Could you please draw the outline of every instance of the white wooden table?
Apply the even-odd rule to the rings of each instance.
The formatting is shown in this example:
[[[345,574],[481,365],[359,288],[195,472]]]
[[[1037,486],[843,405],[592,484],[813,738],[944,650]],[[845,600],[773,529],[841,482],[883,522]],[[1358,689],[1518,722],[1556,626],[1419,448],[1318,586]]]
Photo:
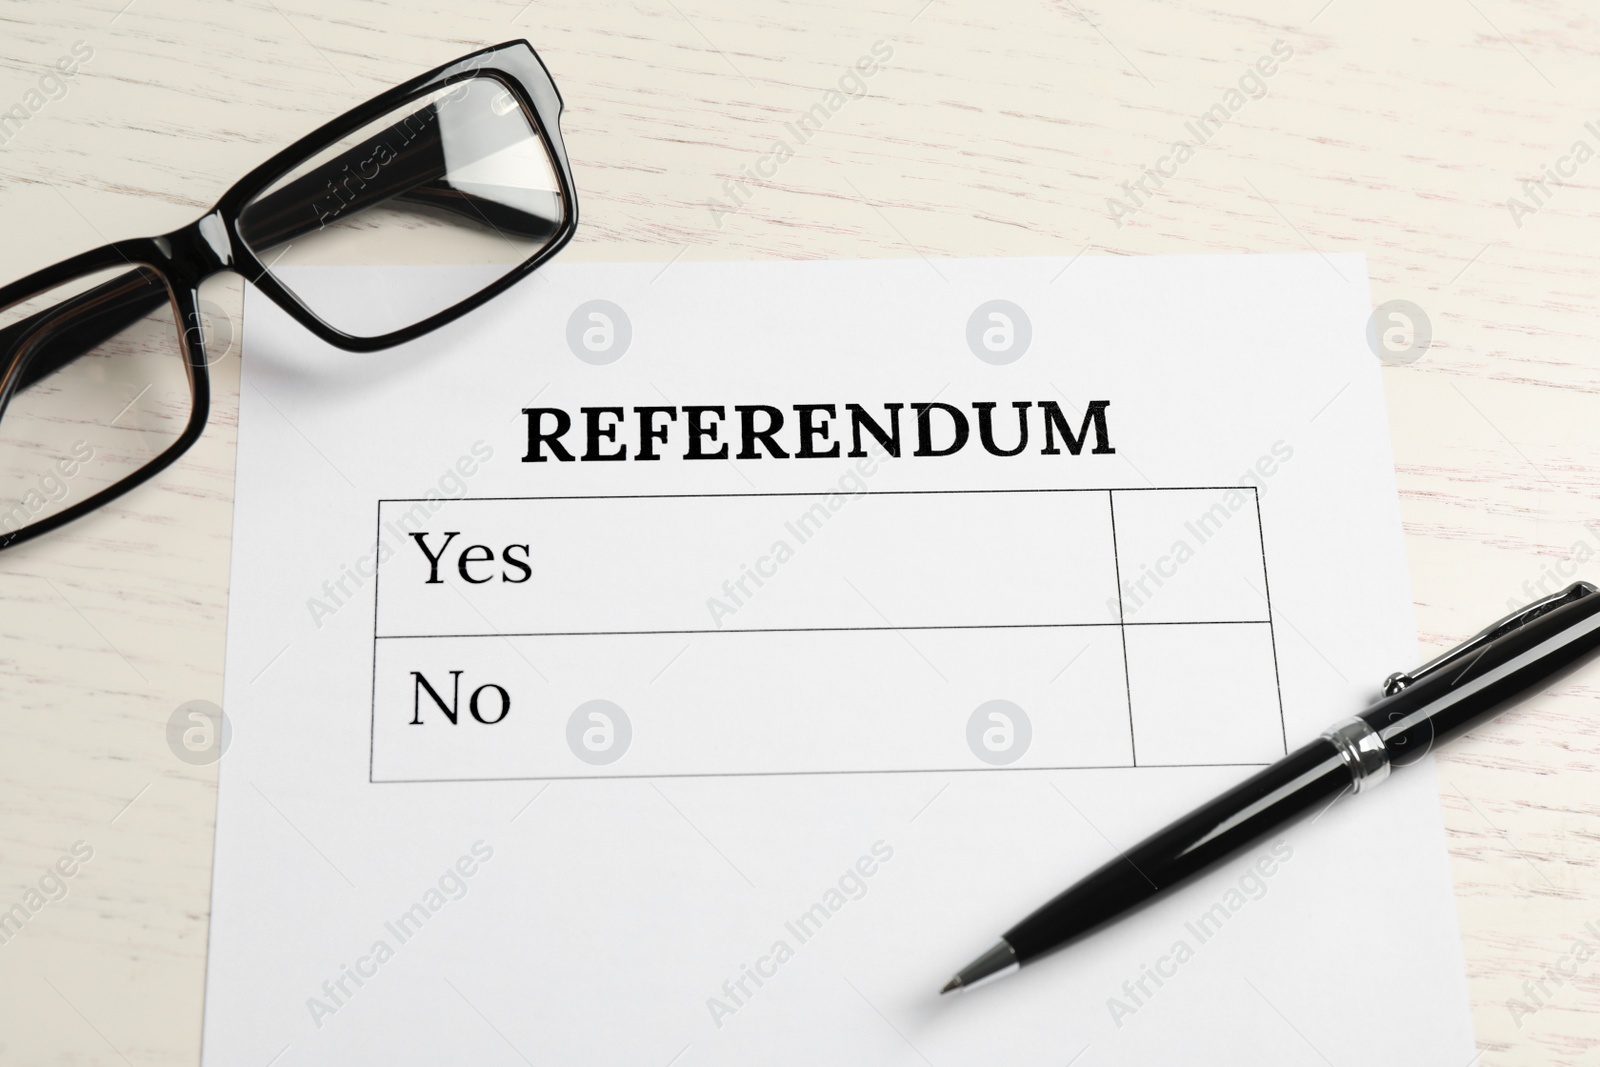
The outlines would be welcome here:
[[[1385,369],[1419,629],[1429,647],[1456,641],[1533,588],[1600,573],[1600,357],[1593,351],[1600,328],[1600,162],[1571,159],[1575,140],[1600,151],[1600,18],[1583,5],[1464,0],[1408,5],[1351,0],[1240,3],[1226,11],[1148,1],[1090,8],[1073,0],[742,0],[376,2],[369,0],[274,0],[248,5],[197,0],[0,0],[0,110],[27,103],[46,68],[82,40],[94,57],[0,147],[0,273],[6,280],[112,238],[161,232],[191,221],[246,169],[318,123],[391,84],[482,45],[527,36],[549,64],[568,102],[565,125],[584,215],[569,258],[620,259],[1365,251],[1374,303],[1406,298],[1426,310],[1434,341],[1418,361]],[[21,898],[76,841],[94,849],[67,889],[0,949],[0,1063],[191,1064],[198,1056],[216,772],[179,762],[165,744],[166,719],[185,700],[221,698],[238,370],[237,349],[215,367],[216,406],[204,440],[158,482],[64,532],[0,556],[0,910]],[[1441,780],[1482,1064],[1578,1064],[1600,1055],[1600,957],[1537,1004],[1526,993],[1600,917],[1600,667],[1591,668],[1441,754]],[[881,39],[894,53],[869,86],[729,215],[711,210],[789,122]],[[1191,160],[1164,159],[1195,118],[1219,102],[1232,113]],[[1280,40],[1293,52],[1233,111],[1227,91]],[[1158,164],[1168,176],[1118,221],[1106,203]],[[210,292],[238,335],[238,283]],[[1538,1010],[1514,1019],[1510,997]]]

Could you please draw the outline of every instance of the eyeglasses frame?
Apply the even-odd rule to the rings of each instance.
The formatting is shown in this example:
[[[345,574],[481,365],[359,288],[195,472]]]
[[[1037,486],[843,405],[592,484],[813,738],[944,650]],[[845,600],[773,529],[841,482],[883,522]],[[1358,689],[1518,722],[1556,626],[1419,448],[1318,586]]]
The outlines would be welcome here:
[[[551,75],[529,41],[516,40],[482,49],[394,87],[330,121],[270,157],[227,190],[210,210],[190,224],[164,235],[116,241],[68,258],[0,288],[0,310],[97,271],[122,267],[144,267],[156,273],[167,286],[192,393],[192,409],[186,427],[173,444],[136,471],[70,507],[11,532],[0,532],[0,551],[46,534],[124,495],[170,466],[200,438],[209,417],[210,389],[198,290],[204,281],[229,270],[244,277],[316,337],[340,349],[355,352],[377,351],[411,341],[463,316],[516,284],[561,251],[575,233],[578,217],[576,190],[559,123],[564,104]],[[498,80],[525,109],[553,162],[564,208],[562,221],[551,241],[526,261],[471,296],[411,326],[370,338],[348,334],[323,321],[273,275],[245,240],[240,224],[245,207],[277,180],[337,141],[418,98],[480,76]],[[9,360],[0,377],[0,420],[17,388],[28,354],[25,347]]]

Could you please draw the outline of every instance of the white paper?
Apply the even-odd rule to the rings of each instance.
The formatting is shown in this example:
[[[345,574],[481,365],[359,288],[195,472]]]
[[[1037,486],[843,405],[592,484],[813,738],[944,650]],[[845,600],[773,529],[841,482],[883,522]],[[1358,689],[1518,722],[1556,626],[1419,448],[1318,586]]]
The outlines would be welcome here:
[[[1473,1054],[1467,994],[1431,762],[1272,838],[1144,912],[987,989],[939,999],[941,983],[1031,909],[1163,823],[1364,706],[1383,677],[1417,658],[1378,365],[1365,346],[1366,280],[1360,256],[551,266],[462,321],[406,347],[360,355],[324,347],[253,291],[248,300],[225,707],[234,732],[222,765],[206,1013],[205,1063],[385,1064],[1244,1063],[1465,1064]],[[918,455],[917,403],[964,412],[969,438],[953,455]],[[531,462],[527,408],[569,413],[568,461]],[[690,407],[721,407],[729,460],[686,460]],[[853,444],[851,403],[884,426],[900,403],[901,456]],[[736,405],[779,408],[783,429],[747,459]],[[595,444],[630,458],[585,461],[586,408],[624,408],[621,426]],[[639,460],[639,407],[675,408],[656,460]],[[812,450],[840,456],[800,458],[799,405],[835,406]],[[993,450],[1017,446],[1020,402],[1031,438],[1016,456],[986,449],[974,403],[993,402]],[[383,288],[397,299],[435,284],[432,271],[392,268]],[[1045,401],[1082,441],[1047,452]],[[937,409],[928,451],[949,445],[954,429]],[[318,286],[359,288],[331,267]],[[1084,415],[1103,400],[1104,436]]]

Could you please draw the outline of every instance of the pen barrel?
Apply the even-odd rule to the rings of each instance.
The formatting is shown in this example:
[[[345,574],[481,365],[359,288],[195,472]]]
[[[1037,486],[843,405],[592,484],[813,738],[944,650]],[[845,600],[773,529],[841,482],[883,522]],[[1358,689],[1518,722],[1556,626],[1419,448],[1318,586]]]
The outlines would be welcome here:
[[[1417,761],[1434,748],[1479,725],[1519,697],[1550,682],[1600,650],[1600,595],[1587,595],[1535,619],[1497,639],[1459,665],[1450,664],[1383,699],[1357,716],[1376,730],[1392,766],[1400,767]]]
[[[1352,770],[1337,746],[1321,736],[1127,850],[1063,892],[1003,935],[1022,963],[1066,946],[1189,880],[1262,837],[1313,810],[1320,810],[1353,785]]]
[[[1520,696],[1547,683],[1600,650],[1600,597],[1590,587],[1587,593],[1499,634],[1478,649],[1435,669],[1426,669],[1405,687],[1144,840],[1079,881],[1004,934],[1019,964],[1050,953],[1145,905],[1253,843],[1314,810],[1325,810],[1341,793],[1379,783],[1390,767],[1416,762],[1433,748],[1474,727]]]

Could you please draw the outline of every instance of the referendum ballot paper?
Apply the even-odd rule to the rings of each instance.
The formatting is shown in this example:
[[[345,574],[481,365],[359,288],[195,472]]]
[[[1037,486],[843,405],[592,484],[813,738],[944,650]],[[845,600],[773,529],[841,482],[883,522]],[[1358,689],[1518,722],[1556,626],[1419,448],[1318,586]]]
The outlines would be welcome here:
[[[222,760],[204,1043],[206,1064],[909,1064],[1466,1064],[1473,1056],[1467,994],[1432,762],[1270,838],[1179,892],[1000,984],[940,999],[939,985],[1026,913],[1145,835],[1371,702],[1384,676],[1417,660],[1378,363],[1364,342],[1369,290],[1360,256],[553,265],[452,327],[395,350],[356,355],[323,346],[257,293],[248,298],[225,705],[233,740]],[[391,269],[380,291],[397,303],[437,282],[437,270]],[[328,267],[314,284],[357,298],[357,279]]]

